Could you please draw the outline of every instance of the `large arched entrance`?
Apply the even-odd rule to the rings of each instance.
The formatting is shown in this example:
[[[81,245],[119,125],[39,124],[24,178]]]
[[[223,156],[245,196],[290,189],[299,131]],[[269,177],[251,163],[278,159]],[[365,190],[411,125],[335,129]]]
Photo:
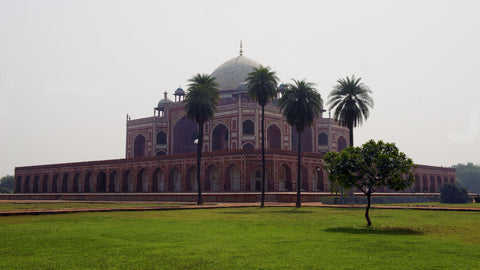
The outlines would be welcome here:
[[[271,125],[267,130],[267,148],[272,149],[281,149],[281,132],[279,128],[275,125]]]
[[[145,137],[141,134],[138,134],[135,138],[134,143],[134,158],[143,157],[145,156],[146,150],[146,141]]]
[[[218,124],[213,130],[212,135],[212,151],[217,151],[228,150],[229,134],[228,130],[226,126],[222,124]]]
[[[198,134],[198,129],[197,124],[193,121],[184,116],[183,118],[176,123],[173,129],[173,154],[186,153],[192,153],[196,152],[196,144],[194,143],[197,138]]]
[[[306,127],[302,134],[301,142],[302,146],[301,148],[301,152],[313,152],[312,134],[312,130],[310,127]],[[299,135],[295,128],[290,129],[292,130],[292,140],[291,142],[292,144],[292,151],[298,151],[298,137]]]

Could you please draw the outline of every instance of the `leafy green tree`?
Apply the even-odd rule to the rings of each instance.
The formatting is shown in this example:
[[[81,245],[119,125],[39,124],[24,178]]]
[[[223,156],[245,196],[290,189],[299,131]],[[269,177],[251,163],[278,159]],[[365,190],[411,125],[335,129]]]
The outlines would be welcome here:
[[[325,168],[328,173],[329,180],[333,183],[337,183],[345,188],[351,188],[356,187],[367,196],[367,205],[365,215],[367,221],[367,225],[371,227],[371,221],[369,215],[369,211],[371,204],[371,195],[379,189],[385,187],[398,191],[403,190],[412,185],[415,180],[412,171],[415,167],[412,160],[399,150],[394,143],[385,143],[381,141],[376,142],[371,140],[359,147],[348,147],[339,153],[333,152],[327,153],[324,158],[325,162]]]
[[[462,183],[468,191],[468,192],[475,193],[480,193],[480,165],[476,165],[470,162],[466,164],[458,164],[453,166],[456,170],[456,176]]]
[[[440,191],[441,195],[440,196],[440,201],[443,203],[467,203],[467,202],[469,198],[467,191],[465,188],[460,188],[456,185],[453,183],[445,183],[445,184],[441,186]]]
[[[371,91],[364,83],[360,82],[361,78],[356,78],[353,74],[351,78],[347,77],[344,79],[337,80],[337,84],[330,93],[328,102],[330,110],[334,109],[334,119],[340,123],[340,125],[347,127],[350,133],[350,146],[354,146],[353,128],[362,124],[369,116],[369,108],[373,108],[374,102],[371,96],[370,97]]]
[[[320,114],[323,105],[323,101],[319,93],[317,93],[314,87],[314,84],[303,80],[299,81],[297,80],[293,80],[294,84],[290,84],[279,101],[279,105],[287,121],[298,133],[297,179],[297,183],[296,187],[297,191],[296,208],[301,207],[301,142],[302,134],[306,127],[312,126],[315,118]]]
[[[0,193],[12,193],[14,188],[14,177],[11,175],[6,175],[0,179]]]
[[[190,84],[188,86],[187,93],[184,101],[186,113],[188,118],[194,120],[198,125],[197,159],[197,183],[198,193],[197,204],[203,204],[203,200],[201,190],[201,179],[200,175],[201,161],[201,156],[203,143],[204,123],[213,117],[215,112],[217,111],[216,107],[219,100],[219,94],[218,85],[215,81],[215,79],[206,74],[198,74],[189,80]]]
[[[261,139],[262,161],[262,172],[261,195],[261,207],[264,207],[265,195],[265,152],[264,115],[265,105],[270,101],[277,97],[277,85],[278,79],[274,71],[273,71],[268,67],[261,66],[257,68],[254,68],[252,72],[248,74],[247,81],[248,92],[249,96],[261,106]]]

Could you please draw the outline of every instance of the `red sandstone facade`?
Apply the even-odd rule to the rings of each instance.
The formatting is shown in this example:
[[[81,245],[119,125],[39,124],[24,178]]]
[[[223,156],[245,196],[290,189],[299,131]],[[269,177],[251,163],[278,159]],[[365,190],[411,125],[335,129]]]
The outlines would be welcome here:
[[[77,193],[100,192],[118,193],[131,192],[196,192],[196,145],[197,127],[196,123],[186,118],[184,107],[182,102],[185,92],[180,88],[175,91],[175,100],[171,101],[165,96],[154,110],[154,116],[132,120],[127,115],[126,159],[20,167],[15,168],[15,193]],[[219,66],[212,74],[220,85],[220,93],[221,99],[214,118],[205,124],[202,163],[202,190],[209,192],[252,192],[261,190],[260,122],[261,108],[246,95],[247,90],[244,80],[249,72],[259,64],[254,61],[241,55]],[[273,192],[292,191],[296,190],[296,163],[297,155],[295,143],[298,135],[287,123],[274,101],[265,107],[266,163],[266,191]],[[348,130],[340,126],[331,118],[323,118],[322,114],[316,118],[313,126],[306,129],[302,136],[302,187],[303,191],[322,192],[329,191],[329,184],[323,168],[322,156],[328,151],[340,151],[348,145]],[[437,192],[443,183],[455,181],[455,169],[419,165],[415,172],[416,184],[406,192]]]

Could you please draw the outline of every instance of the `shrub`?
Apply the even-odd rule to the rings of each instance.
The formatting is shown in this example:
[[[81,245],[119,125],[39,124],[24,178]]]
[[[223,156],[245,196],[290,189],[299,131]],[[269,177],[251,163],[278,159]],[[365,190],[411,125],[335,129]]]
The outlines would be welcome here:
[[[11,193],[13,192],[9,189],[2,187],[0,187],[0,193]]]
[[[441,193],[440,200],[443,203],[465,203],[469,200],[468,194],[465,188],[460,188],[455,185],[456,184],[450,183],[446,183],[441,187],[440,192]]]

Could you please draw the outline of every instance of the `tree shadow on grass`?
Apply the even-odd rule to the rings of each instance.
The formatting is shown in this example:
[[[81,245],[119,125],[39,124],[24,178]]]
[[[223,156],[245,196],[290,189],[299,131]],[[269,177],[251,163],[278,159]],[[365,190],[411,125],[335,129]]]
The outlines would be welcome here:
[[[296,208],[284,210],[278,210],[271,207],[267,209],[272,213],[294,214],[310,214],[314,213],[314,211],[303,209],[305,208]],[[236,210],[238,211],[233,210],[225,211],[221,211],[222,214],[256,214],[260,212],[257,212],[263,210],[266,208],[262,208],[258,207],[259,208],[253,208],[241,210]]]
[[[423,235],[426,233],[422,230],[417,230],[409,228],[399,227],[374,227],[370,228],[364,227],[332,227],[324,230],[327,232],[341,233],[362,234],[367,234],[390,235]]]
[[[294,209],[284,210],[274,210],[271,212],[277,213],[294,214],[311,214],[315,212],[310,210],[305,210],[305,208],[292,208]]]

